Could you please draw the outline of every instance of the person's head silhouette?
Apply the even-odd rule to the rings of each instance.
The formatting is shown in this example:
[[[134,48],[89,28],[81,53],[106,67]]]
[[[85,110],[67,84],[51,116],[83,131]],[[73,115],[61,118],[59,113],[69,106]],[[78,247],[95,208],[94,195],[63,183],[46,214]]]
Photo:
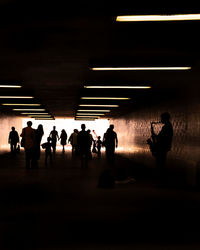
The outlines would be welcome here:
[[[81,128],[84,132],[86,127],[85,125],[86,124],[81,124]]]
[[[15,127],[10,128],[13,130],[11,131],[15,131]]]
[[[167,112],[165,112],[161,114],[161,122],[164,124],[168,123],[170,120],[170,114]]]
[[[32,126],[32,122],[30,121],[28,121],[27,124],[28,127],[31,127]]]
[[[56,126],[53,126],[53,130],[57,129],[56,128]]]
[[[114,125],[112,123],[110,126],[111,131],[112,130],[114,129]]]

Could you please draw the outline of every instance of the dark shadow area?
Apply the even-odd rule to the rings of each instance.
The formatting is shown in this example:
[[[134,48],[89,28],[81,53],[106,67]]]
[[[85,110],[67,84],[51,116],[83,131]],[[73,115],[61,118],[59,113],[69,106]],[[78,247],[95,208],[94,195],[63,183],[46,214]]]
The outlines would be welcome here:
[[[107,165],[104,152],[100,160],[96,154],[88,163],[88,168],[81,168],[80,158],[72,157],[71,152],[57,152],[53,157],[53,166],[45,169],[45,156],[42,151],[38,169],[25,170],[25,161],[23,151],[20,155],[10,158],[10,154],[1,155],[0,184],[0,237],[1,249],[130,249],[198,249],[199,245],[200,220],[199,213],[200,209],[199,192],[194,192],[185,188],[177,188],[172,186],[158,189],[154,180],[154,169],[148,169],[117,154],[114,166]],[[107,189],[97,188],[99,175],[108,168],[118,182],[113,188]],[[129,177],[135,178],[135,182],[123,183],[123,181]]]

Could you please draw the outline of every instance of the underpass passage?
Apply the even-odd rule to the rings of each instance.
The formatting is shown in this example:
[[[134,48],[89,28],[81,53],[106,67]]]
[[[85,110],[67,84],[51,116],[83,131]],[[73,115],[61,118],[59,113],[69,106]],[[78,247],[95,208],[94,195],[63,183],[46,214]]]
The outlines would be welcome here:
[[[42,151],[39,169],[26,170],[24,166],[25,160],[23,152],[13,157],[9,153],[0,155],[1,164],[0,173],[0,192],[1,196],[0,215],[1,231],[0,235],[1,247],[11,249],[19,247],[26,249],[57,249],[61,248],[82,249],[158,249],[167,243],[169,249],[186,249],[199,246],[199,210],[200,206],[199,197],[199,192],[188,187],[172,186],[163,188],[159,188],[153,178],[154,174],[146,166],[137,164],[117,154],[114,168],[107,164],[104,151],[101,160],[93,153],[93,159],[89,161],[88,168],[81,168],[80,159],[72,156],[70,151],[63,153],[59,151],[53,157],[53,164],[45,169],[44,153]],[[106,168],[111,168],[112,174],[118,182],[111,188],[97,188],[99,176]],[[122,182],[127,176],[135,178],[135,182]]]

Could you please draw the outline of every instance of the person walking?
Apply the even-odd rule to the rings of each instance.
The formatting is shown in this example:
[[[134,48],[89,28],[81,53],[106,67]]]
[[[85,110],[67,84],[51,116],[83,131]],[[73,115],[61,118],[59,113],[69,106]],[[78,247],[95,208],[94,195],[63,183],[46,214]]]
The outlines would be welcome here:
[[[19,142],[19,137],[18,133],[15,129],[15,127],[12,127],[11,130],[10,134],[9,132],[9,137],[8,142],[10,145],[10,149],[12,154],[15,154],[16,152],[17,143]]]
[[[82,124],[81,127],[82,130],[78,133],[77,138],[77,144],[80,155],[81,161],[81,167],[88,167],[89,147],[90,149],[90,137],[88,131],[85,131],[86,127],[85,124]]]
[[[30,162],[31,164],[31,168],[34,168],[35,166],[35,159],[34,155],[36,142],[35,144],[35,131],[32,127],[32,122],[30,121],[27,122],[27,127],[23,128],[22,132],[20,136],[21,136],[23,141],[24,141],[25,154],[26,162],[26,169],[30,169]]]
[[[75,155],[73,154],[77,155],[78,154],[77,141],[78,130],[76,129],[74,129],[74,131],[70,136],[68,141],[72,146],[72,155]]]
[[[66,144],[67,138],[67,134],[65,130],[63,129],[61,132],[60,138],[61,140],[61,144],[63,147],[63,153],[65,150],[65,148],[64,148]]]
[[[39,124],[41,125],[38,125],[38,127],[35,131],[36,146],[35,150],[35,154],[34,157],[35,155],[36,166],[38,166],[38,161],[40,158],[40,151],[41,141],[44,134],[43,125]]]
[[[56,147],[57,139],[59,140],[58,132],[56,130],[56,126],[53,126],[53,130],[51,131],[49,136],[51,139],[53,151],[54,155],[56,151]]]

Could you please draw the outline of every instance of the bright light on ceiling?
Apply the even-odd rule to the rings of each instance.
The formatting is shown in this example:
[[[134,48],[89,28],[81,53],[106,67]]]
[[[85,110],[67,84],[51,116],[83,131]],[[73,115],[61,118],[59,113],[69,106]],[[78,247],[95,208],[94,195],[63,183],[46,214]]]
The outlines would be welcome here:
[[[178,14],[176,15],[134,15],[118,16],[116,17],[116,21],[119,22],[133,22],[150,21],[185,21],[200,20],[200,14]]]

